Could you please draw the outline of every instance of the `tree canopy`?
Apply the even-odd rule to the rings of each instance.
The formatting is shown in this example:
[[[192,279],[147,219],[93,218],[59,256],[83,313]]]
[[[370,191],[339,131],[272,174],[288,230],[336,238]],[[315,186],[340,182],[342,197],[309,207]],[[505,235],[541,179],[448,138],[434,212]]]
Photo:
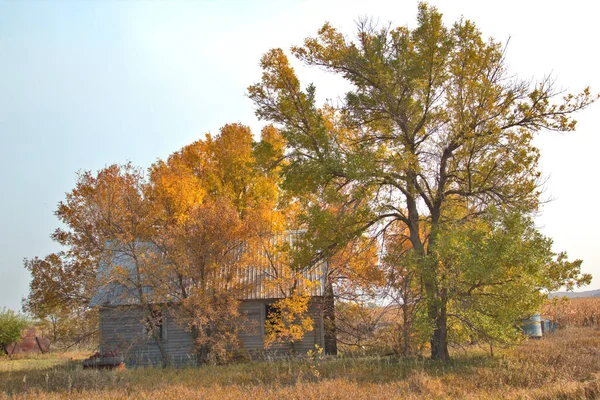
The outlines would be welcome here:
[[[25,306],[41,318],[61,310],[86,309],[100,285],[117,284],[127,289],[144,311],[144,321],[150,335],[155,336],[165,363],[169,361],[159,338],[163,305],[175,301],[179,304],[176,318],[192,330],[200,361],[224,359],[226,349],[236,342],[236,334],[242,318],[237,307],[240,292],[244,289],[234,278],[235,269],[248,263],[246,258],[240,256],[240,246],[256,245],[258,236],[286,228],[286,220],[280,208],[279,171],[276,161],[282,158],[282,140],[277,130],[270,126],[263,128],[261,141],[256,142],[249,128],[240,124],[230,124],[224,126],[216,136],[210,134],[172,154],[166,161],[159,160],[150,167],[148,174],[130,164],[108,166],[95,174],[88,171],[80,173],[75,187],[58,206],[56,214],[65,227],[57,229],[52,237],[66,250],[40,259],[25,260],[25,266],[32,274],[31,290]]]
[[[505,47],[494,39],[485,40],[473,22],[462,19],[447,28],[438,9],[422,3],[419,7],[416,29],[379,27],[366,20],[359,21],[355,41],[350,40],[329,24],[325,24],[315,37],[308,37],[301,46],[292,47],[292,54],[307,66],[315,66],[345,79],[351,86],[338,107],[329,104],[319,107],[315,102],[316,88],[312,85],[302,86],[282,49],[269,50],[261,59],[262,79],[247,90],[256,105],[258,117],[278,124],[288,145],[285,187],[297,193],[319,193],[322,203],[314,202],[306,215],[322,237],[331,232],[328,244],[321,241],[321,250],[326,251],[363,232],[382,238],[393,226],[399,226],[417,259],[418,271],[427,304],[427,316],[432,327],[431,346],[433,358],[447,359],[448,283],[439,250],[443,238],[465,223],[486,215],[492,207],[502,213],[527,215],[538,211],[540,191],[539,152],[532,142],[535,134],[544,131],[571,131],[576,127],[572,114],[590,105],[596,99],[587,88],[578,94],[561,94],[550,76],[538,81],[523,80],[509,74],[505,59]],[[579,263],[566,263],[561,266],[570,270],[565,275],[578,281]],[[481,269],[492,268],[489,262],[477,261]],[[519,247],[523,238],[515,237]]]

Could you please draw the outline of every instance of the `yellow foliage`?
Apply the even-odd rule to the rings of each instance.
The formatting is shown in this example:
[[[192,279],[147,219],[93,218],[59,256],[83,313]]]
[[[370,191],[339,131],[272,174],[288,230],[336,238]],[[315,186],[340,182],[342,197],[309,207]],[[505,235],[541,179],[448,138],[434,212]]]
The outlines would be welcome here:
[[[271,305],[271,311],[267,317],[265,324],[264,346],[267,347],[274,343],[287,342],[295,342],[301,340],[304,336],[305,332],[312,331],[314,321],[308,314],[308,310],[310,298],[308,295],[296,294],[295,293],[290,296],[279,300]]]

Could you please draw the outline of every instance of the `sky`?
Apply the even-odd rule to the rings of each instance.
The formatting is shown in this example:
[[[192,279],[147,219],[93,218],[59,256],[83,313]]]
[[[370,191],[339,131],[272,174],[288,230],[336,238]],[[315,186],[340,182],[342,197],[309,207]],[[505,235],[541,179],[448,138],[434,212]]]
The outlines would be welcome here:
[[[255,117],[253,104],[246,96],[246,87],[260,79],[259,57],[271,48],[280,47],[287,51],[313,34],[327,21],[351,37],[357,19],[366,16],[387,25],[415,27],[417,1],[104,1],[0,0],[0,277],[0,305],[19,310],[22,297],[27,294],[30,276],[23,266],[23,258],[42,257],[60,249],[49,236],[60,225],[53,213],[58,202],[74,187],[77,171],[96,171],[111,164],[129,162],[143,168],[228,123],[242,122],[257,132],[266,124]],[[600,93],[600,56],[597,50],[600,28],[592,1],[506,1],[500,2],[431,0],[442,13],[447,26],[462,17],[474,21],[484,35],[505,42],[510,39],[507,56],[510,71],[521,78],[541,78],[549,74],[556,78],[558,87],[574,93],[588,86]],[[543,131],[535,142],[541,151],[540,167],[546,180],[543,197],[547,200],[535,222],[542,232],[554,239],[554,251],[567,251],[570,257],[584,260],[582,269],[596,277],[587,289],[600,289],[600,255],[598,251],[598,163],[600,102],[577,115],[577,131],[563,134]],[[302,83],[315,83],[320,103],[343,95],[343,81],[293,62]]]

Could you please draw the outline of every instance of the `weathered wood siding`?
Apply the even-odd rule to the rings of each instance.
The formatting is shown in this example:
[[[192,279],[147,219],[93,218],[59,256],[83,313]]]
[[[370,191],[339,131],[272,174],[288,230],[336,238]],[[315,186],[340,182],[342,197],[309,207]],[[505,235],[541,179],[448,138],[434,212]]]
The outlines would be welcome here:
[[[265,358],[269,359],[283,357],[292,354],[304,355],[310,350],[314,350],[316,344],[320,347],[324,347],[324,342],[322,310],[322,297],[316,297],[310,302],[308,311],[314,322],[313,326],[313,330],[305,334],[302,341],[293,344],[287,343],[282,343],[272,344],[265,350],[263,338],[265,333],[266,305],[274,302],[277,300],[248,300],[242,301],[241,310],[246,313],[248,319],[246,331],[239,335],[245,348],[253,358]]]
[[[306,333],[301,341],[293,343],[273,343],[267,348],[262,347],[263,355],[268,359],[284,357],[291,355],[305,355],[310,350],[315,350],[315,344],[322,348],[324,344],[322,309],[322,298],[318,297],[310,302],[308,312],[313,320],[313,330]],[[262,301],[261,306],[262,312],[260,328],[261,332],[261,339],[264,337],[265,329],[264,330],[266,315],[265,305],[277,300],[271,301]]]
[[[100,337],[101,353],[118,349],[119,354],[125,357],[126,366],[140,366],[161,365],[162,360],[158,345],[153,338],[148,338],[143,322],[143,314],[140,307],[118,307],[101,309],[100,314]],[[173,317],[166,313],[166,336],[163,343],[172,363],[178,366],[192,363],[192,339],[190,333],[176,323]]]
[[[148,338],[142,322],[143,314],[141,308],[134,306],[130,307],[114,307],[100,309],[100,352],[112,351],[118,349],[120,355],[125,357],[126,366],[141,366],[160,365],[162,361],[158,346],[153,338]],[[282,357],[292,354],[304,355],[310,350],[314,350],[315,344],[323,348],[324,344],[322,309],[322,297],[315,297],[309,305],[309,313],[314,321],[313,330],[306,333],[302,341],[292,344],[273,344],[268,349],[264,348],[264,329],[266,314],[266,305],[277,300],[242,300],[240,310],[248,316],[244,331],[239,335],[244,348],[238,350],[243,352],[247,351],[253,359],[270,359]],[[171,363],[177,367],[194,363],[193,348],[191,334],[175,322],[174,318],[166,313],[166,337],[163,343],[170,357]]]

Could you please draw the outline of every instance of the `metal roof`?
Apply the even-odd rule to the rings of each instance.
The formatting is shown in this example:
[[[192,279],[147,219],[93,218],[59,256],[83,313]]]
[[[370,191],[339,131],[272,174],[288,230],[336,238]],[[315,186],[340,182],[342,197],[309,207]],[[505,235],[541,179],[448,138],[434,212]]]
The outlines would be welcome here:
[[[241,288],[240,300],[277,299],[287,297],[291,294],[291,283],[296,282],[298,288],[304,289],[312,296],[322,296],[324,292],[324,285],[327,266],[326,261],[320,261],[311,266],[302,269],[298,271],[291,271],[282,261],[270,254],[267,247],[274,248],[279,245],[286,244],[293,246],[299,234],[298,232],[287,232],[270,236],[265,242],[265,248],[258,250],[250,257],[253,265],[237,266],[231,275],[236,284]],[[98,283],[102,282],[90,302],[90,306],[113,306],[136,305],[140,303],[138,288],[133,285],[126,285],[110,279],[111,269],[119,267],[130,271],[130,275],[134,277],[135,265],[131,256],[119,251],[112,251],[112,257],[107,257],[107,261],[100,264],[98,270]],[[145,286],[142,293],[155,303],[176,302],[173,298],[156,298],[152,286]],[[157,251],[155,247],[147,243],[140,242],[142,252],[150,253]],[[287,272],[286,276],[282,277],[282,271]]]

